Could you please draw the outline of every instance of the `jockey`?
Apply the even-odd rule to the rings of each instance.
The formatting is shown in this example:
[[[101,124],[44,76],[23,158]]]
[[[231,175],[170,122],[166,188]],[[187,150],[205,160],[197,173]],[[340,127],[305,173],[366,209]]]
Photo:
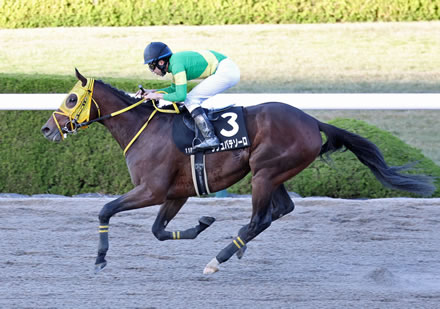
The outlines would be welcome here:
[[[142,96],[146,99],[158,100],[163,99],[169,101],[182,102],[193,117],[205,140],[194,147],[196,150],[213,148],[219,146],[219,140],[215,134],[213,127],[201,106],[204,101],[215,95],[224,91],[237,84],[240,78],[240,71],[237,65],[231,60],[225,56],[217,52],[209,50],[193,51],[185,51],[173,53],[167,45],[161,42],[152,42],[144,49],[144,63],[148,65],[150,70],[157,75],[161,76],[165,76],[168,72],[172,74],[172,83],[170,87],[154,90],[149,90],[143,93]],[[202,79],[203,80],[187,94],[187,80]],[[138,91],[137,96],[142,94]],[[157,92],[163,91],[167,94]]]

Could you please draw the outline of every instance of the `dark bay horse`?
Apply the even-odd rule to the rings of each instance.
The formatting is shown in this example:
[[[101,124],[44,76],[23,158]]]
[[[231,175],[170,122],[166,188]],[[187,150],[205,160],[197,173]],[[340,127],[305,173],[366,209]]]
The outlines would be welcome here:
[[[378,148],[365,138],[319,121],[296,108],[282,103],[271,102],[245,108],[244,113],[251,146],[243,149],[206,154],[207,181],[211,192],[220,191],[237,182],[250,172],[252,173],[252,211],[250,222],[238,231],[238,235],[205,266],[204,274],[217,272],[220,264],[225,262],[234,254],[241,258],[248,242],[270,226],[272,222],[292,211],[295,206],[282,183],[298,174],[321,155],[328,154],[345,147],[356,155],[359,160],[370,169],[381,183],[391,188],[412,192],[423,195],[431,195],[435,190],[430,177],[419,175],[410,175],[399,173],[399,168],[388,166]],[[161,206],[151,231],[159,240],[180,239],[193,239],[215,221],[213,217],[201,217],[197,226],[183,231],[171,232],[166,230],[168,223],[173,219],[190,196],[197,195],[193,184],[189,157],[177,149],[172,138],[173,115],[158,112],[124,155],[135,189],[104,205],[99,215],[100,237],[95,267],[96,273],[106,266],[105,257],[109,247],[108,234],[110,218],[120,212],[155,205]],[[61,141],[64,134],[74,132],[81,126],[95,120],[104,125],[124,150],[154,111],[154,107],[147,102],[122,113],[117,113],[134,105],[138,100],[102,82],[84,78],[77,70],[78,82],[59,109],[42,128],[43,136],[52,141]],[[321,131],[327,136],[326,142],[322,144]]]

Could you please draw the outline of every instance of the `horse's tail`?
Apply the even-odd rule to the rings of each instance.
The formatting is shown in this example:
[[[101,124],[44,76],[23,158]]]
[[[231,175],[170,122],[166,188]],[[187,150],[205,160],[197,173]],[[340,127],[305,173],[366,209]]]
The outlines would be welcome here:
[[[331,153],[344,147],[353,152],[360,161],[369,168],[378,180],[385,186],[391,188],[415,193],[424,196],[431,196],[437,188],[433,185],[434,178],[426,175],[403,174],[398,172],[405,169],[409,169],[412,165],[393,167],[388,166],[382,154],[376,145],[367,139],[355,134],[328,124],[319,122],[319,129],[327,136],[327,140],[321,149],[320,156]]]

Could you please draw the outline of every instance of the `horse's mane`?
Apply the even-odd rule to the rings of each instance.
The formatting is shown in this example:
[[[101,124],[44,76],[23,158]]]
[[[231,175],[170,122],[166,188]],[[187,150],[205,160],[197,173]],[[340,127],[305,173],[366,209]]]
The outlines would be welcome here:
[[[106,87],[116,96],[120,99],[128,106],[132,105],[135,103],[139,102],[140,99],[133,97],[124,91],[121,90],[109,84],[104,82],[101,80],[96,80],[101,83]],[[146,104],[142,104],[138,107],[136,107],[136,109],[147,108],[151,109],[153,107]]]

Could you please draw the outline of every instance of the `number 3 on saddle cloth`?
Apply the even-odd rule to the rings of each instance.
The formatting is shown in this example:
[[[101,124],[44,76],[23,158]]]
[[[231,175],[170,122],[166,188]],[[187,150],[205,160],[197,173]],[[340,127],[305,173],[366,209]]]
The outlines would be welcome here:
[[[216,148],[204,150],[206,154],[217,152],[249,147],[250,143],[247,132],[245,121],[243,115],[243,107],[238,107],[230,106],[223,109],[213,110],[205,110],[205,112],[214,127],[216,134],[220,141],[220,146]],[[195,154],[193,147],[203,141],[203,137],[199,129],[195,126],[194,121],[190,114],[186,112],[176,115],[173,124],[173,138],[175,143],[179,150],[188,155]]]
[[[180,151],[190,156],[193,182],[197,196],[205,195],[211,193],[209,189],[208,179],[205,167],[205,155],[211,153],[238,149],[250,146],[250,141],[247,132],[246,125],[243,114],[243,107],[238,107],[230,106],[223,109],[209,111],[205,109],[205,112],[214,127],[215,132],[220,142],[220,146],[216,148],[203,150],[195,152],[193,147],[204,140],[201,133],[195,124],[193,119],[188,112],[179,114],[175,116],[173,124],[173,138],[176,145]]]

